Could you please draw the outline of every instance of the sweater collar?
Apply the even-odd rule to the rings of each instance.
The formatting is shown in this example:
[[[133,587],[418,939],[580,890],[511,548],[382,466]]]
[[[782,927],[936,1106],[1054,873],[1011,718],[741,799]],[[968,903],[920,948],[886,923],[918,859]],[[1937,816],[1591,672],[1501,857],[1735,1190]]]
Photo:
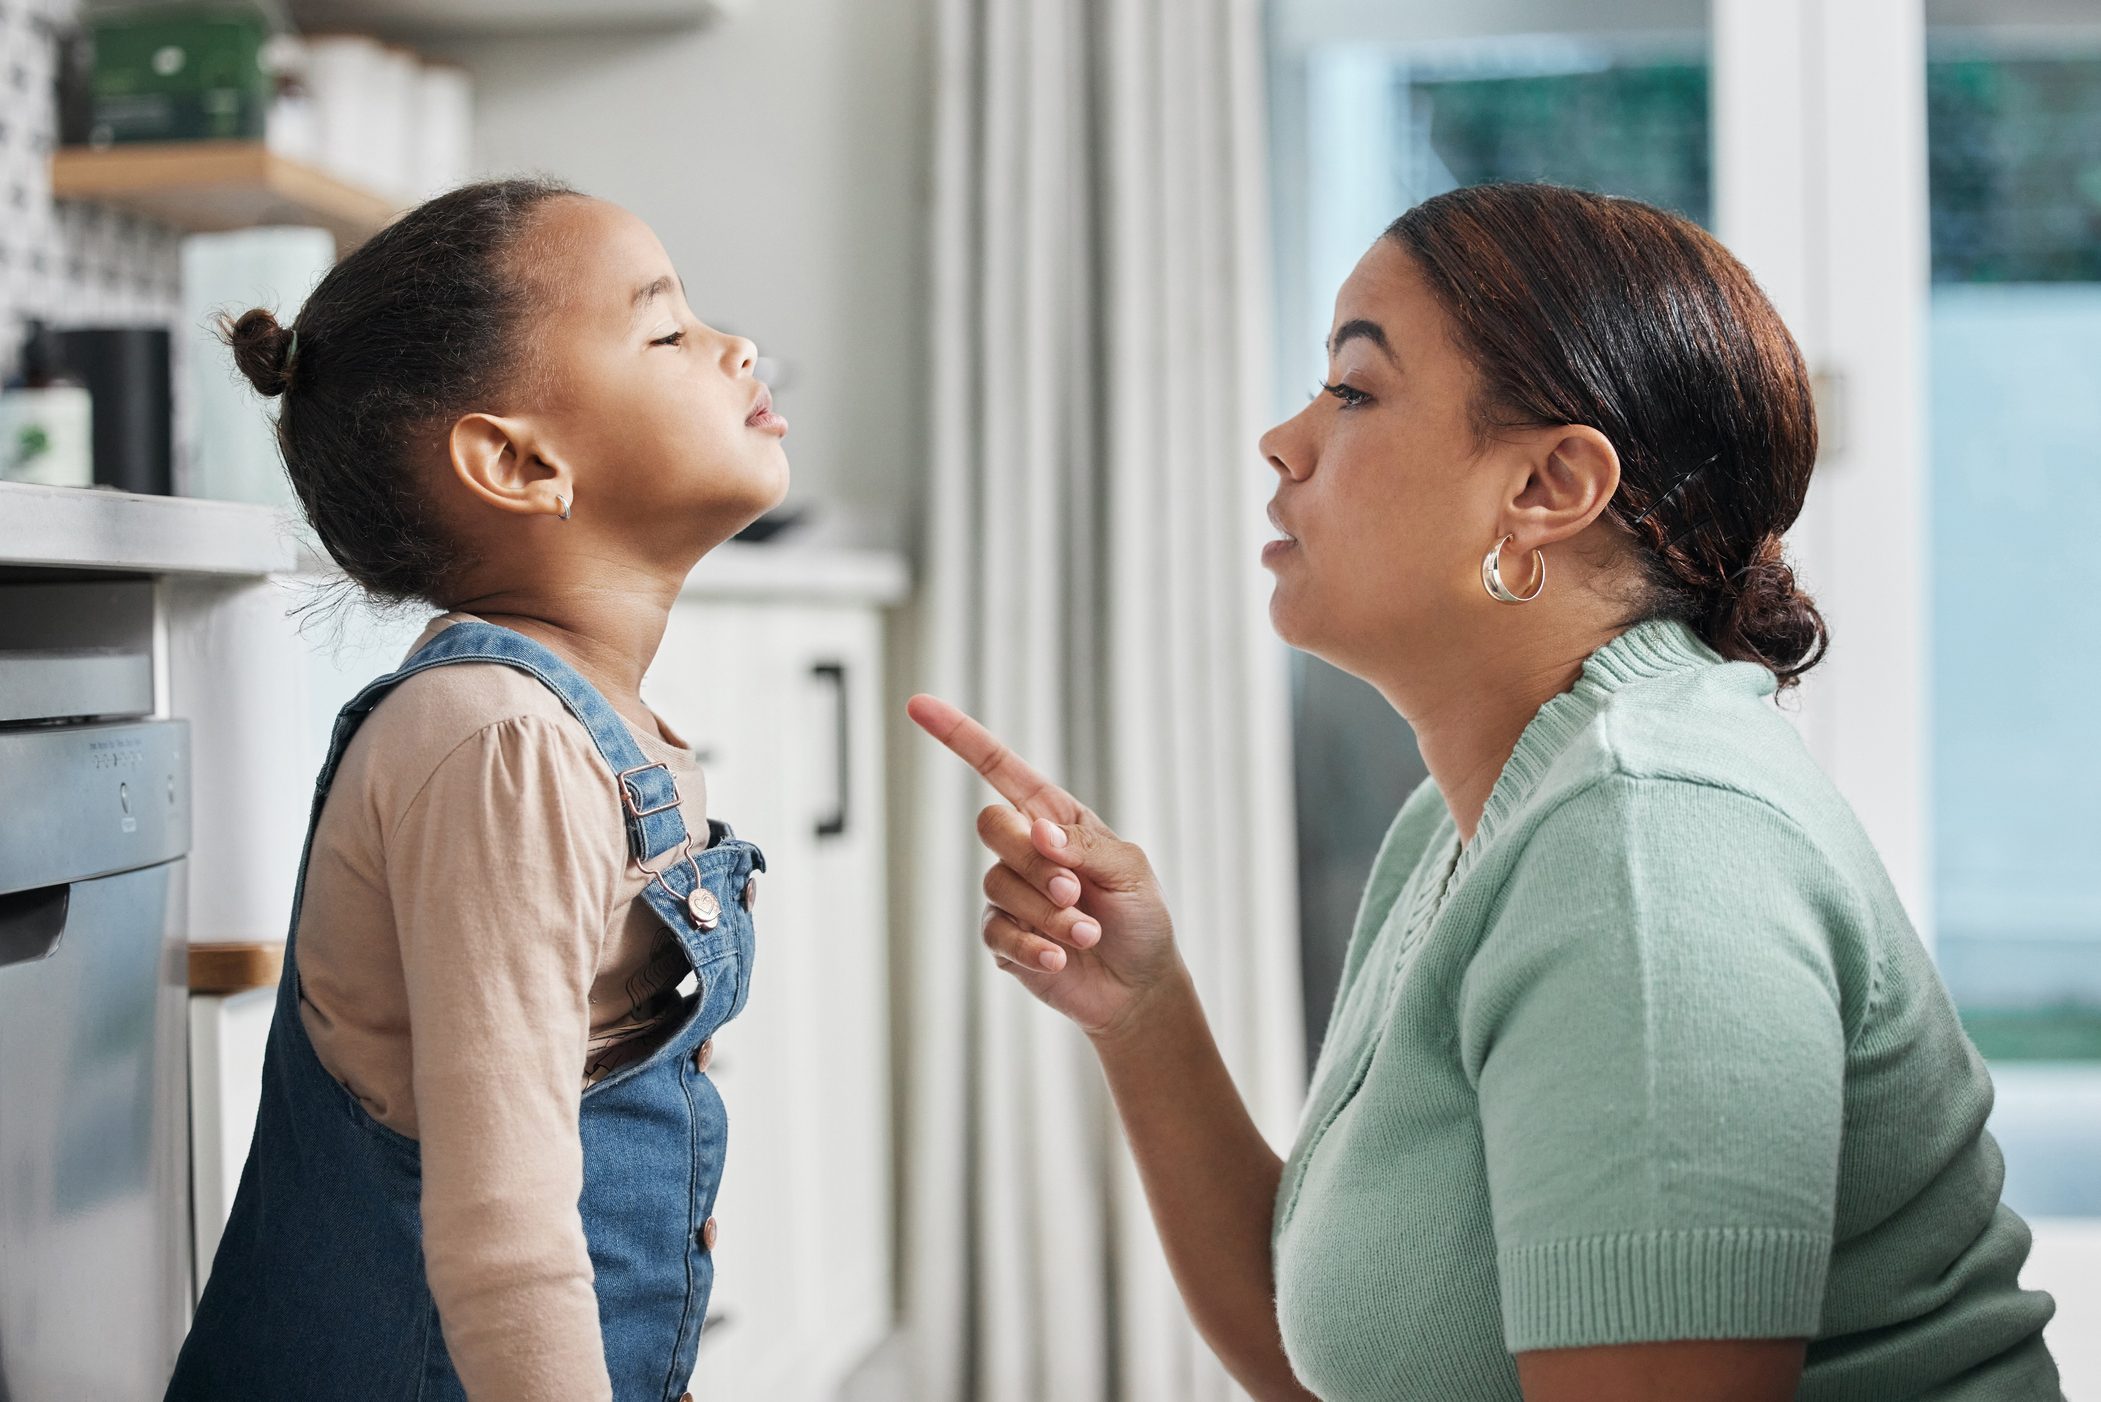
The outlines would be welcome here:
[[[1546,701],[1525,728],[1490,794],[1472,841],[1466,844],[1458,864],[1462,872],[1506,819],[1531,795],[1554,762],[1616,692],[1636,682],[1694,671],[1725,661],[1681,620],[1655,617],[1627,629],[1587,658],[1572,688]]]

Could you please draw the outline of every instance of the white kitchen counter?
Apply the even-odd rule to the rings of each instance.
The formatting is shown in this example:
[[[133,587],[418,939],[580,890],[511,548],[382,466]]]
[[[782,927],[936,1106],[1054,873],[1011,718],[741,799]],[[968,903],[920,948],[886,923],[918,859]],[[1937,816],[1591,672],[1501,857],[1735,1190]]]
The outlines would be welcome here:
[[[760,600],[861,603],[889,606],[905,600],[910,588],[909,568],[901,554],[882,550],[788,543],[759,544],[730,541],[708,554],[690,574],[682,592],[687,597]]]
[[[287,572],[295,568],[295,547],[280,512],[266,507],[97,489],[57,488],[0,481],[0,564],[130,571],[160,574],[258,576]]]
[[[903,602],[910,590],[910,569],[902,554],[876,549],[827,545],[759,544],[731,541],[716,548],[689,575],[682,589],[682,597],[725,600],[867,604],[885,608]],[[335,575],[334,564],[308,546],[301,545],[295,572],[301,580],[319,582]]]
[[[270,507],[95,489],[57,488],[0,481],[0,565],[99,569],[148,573],[235,576],[327,574],[331,566],[299,543],[282,511]],[[901,602],[910,590],[909,568],[901,554],[883,550],[789,543],[761,545],[732,541],[711,552],[690,575],[683,592],[698,597],[871,603],[886,606]]]

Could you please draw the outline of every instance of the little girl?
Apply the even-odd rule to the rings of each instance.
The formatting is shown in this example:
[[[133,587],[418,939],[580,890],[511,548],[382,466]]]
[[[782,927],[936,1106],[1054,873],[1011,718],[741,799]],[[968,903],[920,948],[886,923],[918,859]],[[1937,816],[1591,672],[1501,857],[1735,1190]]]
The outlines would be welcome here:
[[[259,308],[225,327],[240,368],[262,394],[282,397],[277,433],[289,475],[318,538],[351,579],[382,601],[423,601],[442,610],[398,670],[373,682],[341,711],[319,781],[270,1042],[256,1132],[234,1206],[167,1397],[198,1402],[677,1399],[690,1377],[711,1283],[712,1207],[725,1151],[725,1111],[707,1076],[712,1033],[744,1006],[753,952],[750,906],[761,853],[706,817],[702,775],[688,747],[642,704],[639,689],[684,578],[701,556],[782,499],[785,425],[754,373],[755,346],[698,322],[662,245],[631,213],[547,182],[501,181],[456,190],[415,209],[339,262],[288,328]]]

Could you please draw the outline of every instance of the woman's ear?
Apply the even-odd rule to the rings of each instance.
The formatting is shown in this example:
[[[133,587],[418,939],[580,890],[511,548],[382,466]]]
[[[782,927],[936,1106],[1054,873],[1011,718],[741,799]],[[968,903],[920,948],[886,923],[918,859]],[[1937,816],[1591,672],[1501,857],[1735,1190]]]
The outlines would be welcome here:
[[[1566,425],[1536,431],[1529,449],[1529,472],[1505,508],[1505,531],[1516,536],[1515,548],[1527,550],[1553,545],[1578,535],[1603,513],[1615,495],[1620,479],[1620,460],[1607,436],[1588,425]]]
[[[452,470],[461,483],[482,502],[514,513],[559,515],[576,496],[568,471],[540,456],[529,425],[523,420],[473,412],[457,420],[448,434],[447,449]]]

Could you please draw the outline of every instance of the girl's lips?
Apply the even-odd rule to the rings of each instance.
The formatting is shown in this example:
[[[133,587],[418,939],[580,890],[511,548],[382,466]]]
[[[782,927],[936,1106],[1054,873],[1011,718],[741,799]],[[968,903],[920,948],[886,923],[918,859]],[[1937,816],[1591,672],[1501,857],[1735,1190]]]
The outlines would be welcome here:
[[[773,411],[770,391],[762,386],[758,400],[745,422],[746,426],[784,436],[789,425],[785,419]]]

